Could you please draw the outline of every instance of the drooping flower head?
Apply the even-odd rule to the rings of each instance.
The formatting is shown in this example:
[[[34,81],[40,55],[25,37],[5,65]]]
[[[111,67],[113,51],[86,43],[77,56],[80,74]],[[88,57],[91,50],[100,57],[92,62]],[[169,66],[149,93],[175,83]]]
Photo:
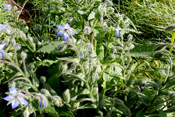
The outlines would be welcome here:
[[[39,108],[47,108],[48,103],[46,97],[45,96],[41,94],[37,94],[36,97],[38,99],[39,103]]]
[[[59,30],[56,37],[58,37],[62,35],[63,34],[64,35],[63,38],[65,42],[70,35],[74,35],[75,34],[73,30],[69,25],[67,22],[66,24],[62,26],[60,25],[56,25],[57,29],[59,29]]]
[[[11,105],[12,109],[14,109],[18,106],[20,105],[18,104],[28,105],[28,103],[23,97],[24,94],[17,91],[14,85],[11,87],[11,88],[9,93],[11,94],[6,97],[1,99],[3,99],[10,102],[11,100]]]
[[[120,35],[120,31],[121,29],[119,25],[119,23],[116,28],[113,29],[116,30],[116,33],[115,37],[118,37]]]
[[[2,43],[1,45],[0,43],[0,49],[3,50],[3,49],[6,45],[6,43]],[[0,52],[0,58],[3,58],[3,54],[4,53]]]
[[[47,108],[47,107],[44,101],[43,102],[39,102],[39,108]]]
[[[141,88],[140,86],[141,90],[142,92],[145,88],[145,84],[142,84]]]
[[[80,54],[79,57],[81,59],[85,58],[84,57],[84,54]]]
[[[10,4],[8,4],[4,3],[4,9],[7,11],[12,10],[12,8]]]

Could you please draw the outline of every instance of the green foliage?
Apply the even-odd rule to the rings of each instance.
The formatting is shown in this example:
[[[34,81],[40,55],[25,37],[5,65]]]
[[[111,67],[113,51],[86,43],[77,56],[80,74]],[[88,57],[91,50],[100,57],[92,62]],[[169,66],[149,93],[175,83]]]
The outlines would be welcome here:
[[[132,117],[161,116],[159,117],[174,116],[175,107],[174,98],[175,94],[174,65],[175,60],[174,57],[174,23],[173,19],[174,15],[174,1],[164,2],[153,0],[137,0],[133,1],[125,0],[116,2],[108,0],[38,0],[27,1],[17,0],[13,2],[18,7],[7,12],[4,8],[4,1],[0,0],[0,23],[11,29],[10,34],[6,30],[0,31],[0,35],[1,43],[5,42],[7,45],[0,49],[0,55],[2,52],[4,57],[0,59],[0,90],[1,97],[12,94],[5,88],[15,86],[18,91],[22,93],[19,97],[25,99],[29,104],[27,105],[21,104],[13,110],[9,109],[4,103],[4,99],[1,100],[2,105],[0,108],[1,112],[6,113],[6,116],[23,116],[27,117],[32,116],[51,116],[55,117],[62,116],[68,117],[79,116],[95,116],[118,117],[127,116]],[[63,35],[56,37],[57,31],[62,31]],[[171,44],[168,38],[172,31],[172,35]],[[56,30],[56,25],[64,26]],[[67,33],[68,39],[62,39]],[[70,27],[65,26],[66,23],[70,25]],[[74,35],[71,31],[75,31]],[[11,104],[10,100],[7,104]],[[15,99],[19,98],[17,95]]]

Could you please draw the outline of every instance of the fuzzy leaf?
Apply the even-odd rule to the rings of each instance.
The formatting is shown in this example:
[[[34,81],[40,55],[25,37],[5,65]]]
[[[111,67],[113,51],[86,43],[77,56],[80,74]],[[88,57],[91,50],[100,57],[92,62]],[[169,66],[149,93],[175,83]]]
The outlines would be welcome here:
[[[54,51],[55,51],[58,46],[60,42],[61,41],[52,41],[54,42],[50,42],[50,43],[45,45],[35,52],[44,53],[50,53]]]
[[[133,57],[143,57],[148,58],[153,57],[153,56],[155,52],[154,51],[154,47],[157,45],[155,44],[137,44],[136,46],[135,44],[134,50],[133,48],[130,52],[130,55]]]

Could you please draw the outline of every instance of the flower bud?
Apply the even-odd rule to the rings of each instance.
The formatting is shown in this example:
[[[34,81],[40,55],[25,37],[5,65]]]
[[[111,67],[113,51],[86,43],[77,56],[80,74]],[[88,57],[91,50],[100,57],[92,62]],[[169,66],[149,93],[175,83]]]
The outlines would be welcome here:
[[[41,75],[40,80],[42,83],[46,82],[46,79],[43,75],[42,77]]]
[[[61,99],[59,96],[53,96],[53,100],[55,105],[59,107],[62,106],[63,106]]]
[[[22,59],[26,59],[27,58],[27,54],[23,51],[21,53],[21,57]]]
[[[133,49],[135,46],[131,43],[129,47],[129,49]]]
[[[21,49],[21,45],[17,43],[15,45],[16,50],[20,50]]]
[[[14,11],[17,11],[18,10],[17,6],[13,6]]]
[[[30,69],[34,69],[35,67],[36,66],[32,63],[29,63],[29,65]]]
[[[128,42],[129,42],[133,39],[133,35],[131,34],[129,34],[128,37]]]

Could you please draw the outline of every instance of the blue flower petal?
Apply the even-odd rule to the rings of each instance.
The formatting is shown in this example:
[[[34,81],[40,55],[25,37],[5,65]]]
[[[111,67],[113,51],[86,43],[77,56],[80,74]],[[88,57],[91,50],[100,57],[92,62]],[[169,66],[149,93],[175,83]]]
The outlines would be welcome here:
[[[13,85],[10,90],[10,93],[14,95],[18,94],[17,93],[17,91],[14,85]]]
[[[1,45],[0,43],[0,49],[3,49],[5,47],[6,43],[2,43]]]
[[[22,103],[20,104],[28,105],[28,102],[23,98],[19,98],[19,101]]]
[[[40,101],[39,104],[39,108],[42,108],[42,105]]]
[[[115,36],[116,37],[118,37],[120,34],[120,32],[117,32]]]
[[[6,28],[6,31],[9,35],[11,31],[11,28]]]
[[[72,30],[71,29],[71,34],[74,35],[76,33]]]
[[[70,26],[67,22],[65,25],[65,28],[70,28]]]
[[[4,53],[0,52],[0,58],[3,58],[3,54]]]
[[[80,58],[82,58],[82,54],[80,54]]]
[[[17,100],[13,100],[11,104],[13,110],[14,109],[19,105],[19,103]]]
[[[62,29],[63,27],[64,26],[58,25],[56,25],[57,29]]]
[[[64,33],[64,35],[63,40],[66,41],[69,36],[67,33]]]
[[[46,104],[45,103],[44,101],[43,103],[43,108],[47,108]]]
[[[142,84],[143,87],[145,87],[145,84]]]
[[[62,35],[63,33],[63,31],[59,30],[61,31],[58,31],[56,38]]]
[[[7,101],[10,101],[14,98],[10,95],[6,96],[5,98],[1,98]]]
[[[12,10],[12,8],[10,4],[5,4],[4,2],[4,9],[7,11]]]
[[[117,29],[120,29],[119,23],[117,26]]]

